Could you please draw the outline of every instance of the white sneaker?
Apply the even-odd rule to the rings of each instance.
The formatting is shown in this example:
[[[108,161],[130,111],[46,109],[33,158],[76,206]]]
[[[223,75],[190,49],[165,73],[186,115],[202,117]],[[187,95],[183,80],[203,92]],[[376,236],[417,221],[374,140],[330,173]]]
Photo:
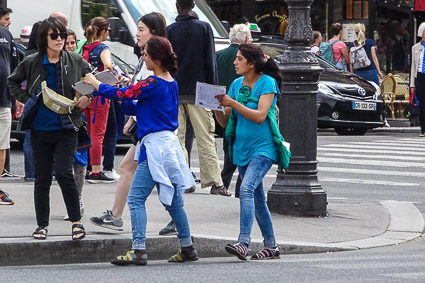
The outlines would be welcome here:
[[[81,198],[80,199],[80,214],[82,218],[84,215],[85,209],[84,204]]]
[[[110,178],[112,178],[116,181],[118,181],[120,177],[120,176],[114,169],[111,171],[106,171],[106,170],[104,171],[105,175],[106,176]]]

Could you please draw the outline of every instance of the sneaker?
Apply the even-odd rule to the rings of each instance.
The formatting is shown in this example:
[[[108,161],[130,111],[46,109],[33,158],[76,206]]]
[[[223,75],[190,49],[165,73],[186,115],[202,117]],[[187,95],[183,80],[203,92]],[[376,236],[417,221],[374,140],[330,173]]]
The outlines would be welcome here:
[[[194,172],[191,172],[192,175],[196,183],[201,183],[201,182],[200,178],[197,177]]]
[[[9,172],[5,169],[4,169],[1,175],[1,177],[18,177],[18,175],[15,175]]]
[[[137,265],[147,265],[147,255],[145,250],[139,252],[142,252],[142,254],[139,258],[136,254],[135,250],[131,250],[126,253],[126,255],[122,255],[118,256],[113,260],[111,262],[112,264],[120,266],[124,266],[132,264]]]
[[[177,231],[175,223],[172,220],[171,222],[167,224],[167,226],[162,229],[161,231],[160,229],[159,235],[173,235],[177,233]]]
[[[232,196],[232,193],[228,191],[226,187],[222,185],[223,186],[218,186],[214,185],[211,187],[210,194],[220,195],[228,197]]]
[[[86,172],[85,179],[85,180],[89,180],[88,179],[92,172],[87,170]]]
[[[225,250],[229,253],[233,255],[235,255],[241,260],[246,260],[246,258],[248,255],[248,250],[249,252],[247,245],[241,242],[239,242],[237,243],[232,245],[228,244],[225,248]]]
[[[115,180],[116,181],[118,181],[120,177],[120,176],[114,169],[110,171],[106,171],[106,169],[104,172],[105,176],[106,176]]]
[[[254,255],[249,259],[253,260],[261,260],[274,259],[278,259],[280,258],[280,254],[279,247],[277,246],[274,248],[265,248],[263,249],[259,252]]]
[[[69,221],[69,217],[68,213],[66,213],[63,220],[65,221]]]
[[[10,199],[8,194],[5,192],[1,190],[0,191],[0,205],[13,205],[14,203],[14,201]]]
[[[196,250],[192,247],[188,247],[190,248],[182,248],[178,251],[176,255],[173,256],[168,259],[168,262],[176,262],[180,263],[188,261],[195,261],[199,260],[199,257]]]
[[[123,219],[121,218],[117,219],[113,217],[112,212],[111,210],[107,210],[102,216],[98,217],[92,217],[90,218],[90,222],[95,225],[105,228],[121,231],[123,230]]]
[[[115,181],[115,179],[105,176],[104,172],[101,171],[101,172],[96,175],[95,175],[92,173],[85,179],[90,183],[94,184],[99,183],[114,183]]]

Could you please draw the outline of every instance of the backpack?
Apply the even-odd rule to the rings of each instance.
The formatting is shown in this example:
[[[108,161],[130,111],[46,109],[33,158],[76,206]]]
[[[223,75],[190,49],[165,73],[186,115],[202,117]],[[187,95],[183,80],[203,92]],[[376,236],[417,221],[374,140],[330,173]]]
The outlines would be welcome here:
[[[365,50],[363,45],[359,45],[357,46],[355,42],[352,43],[356,45],[350,48],[351,58],[351,63],[354,70],[365,68],[370,66],[371,62],[367,55],[366,50]]]
[[[322,42],[319,47],[320,55],[323,59],[333,64],[335,64],[332,47],[335,43],[339,42],[339,40],[335,40],[334,42],[330,43],[329,41],[327,42]],[[337,62],[339,59],[338,57],[338,59]]]
[[[102,42],[96,41],[98,42],[94,42],[92,45],[84,44],[83,47],[82,57],[89,63],[90,63],[89,59],[89,55],[92,50]],[[103,70],[104,68],[103,64],[98,70],[99,72]]]

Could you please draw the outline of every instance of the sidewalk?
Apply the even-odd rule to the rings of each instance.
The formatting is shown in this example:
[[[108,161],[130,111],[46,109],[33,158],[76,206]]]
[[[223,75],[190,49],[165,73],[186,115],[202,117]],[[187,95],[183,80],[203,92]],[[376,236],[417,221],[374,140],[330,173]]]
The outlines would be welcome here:
[[[87,238],[78,242],[71,240],[71,223],[63,221],[65,208],[58,184],[53,182],[51,193],[51,214],[48,239],[44,241],[35,240],[30,236],[36,227],[33,200],[33,183],[1,179],[0,187],[8,193],[15,202],[13,206],[0,206],[1,221],[0,226],[0,265],[58,264],[92,262],[107,262],[131,248],[131,226],[128,208],[124,212],[124,231],[120,232],[94,226],[89,221],[90,216],[98,216],[104,211],[112,207],[116,184],[85,184],[83,195],[85,206],[85,215],[82,220],[87,232]],[[422,215],[415,206],[407,202],[379,202],[359,203],[330,199],[328,206],[328,217],[318,218],[284,216],[272,214],[276,237],[283,254],[328,252],[352,250],[398,244],[420,237],[425,225]],[[201,258],[228,256],[224,249],[225,244],[236,242],[239,229],[239,199],[213,195],[198,186],[194,194],[186,194],[185,206],[195,244]],[[147,247],[149,260],[166,259],[178,250],[178,242],[176,236],[158,236],[158,232],[169,222],[170,218],[158,199],[155,189],[147,203],[148,222],[147,231]],[[262,249],[262,238],[257,224],[253,225],[251,250],[256,251]]]

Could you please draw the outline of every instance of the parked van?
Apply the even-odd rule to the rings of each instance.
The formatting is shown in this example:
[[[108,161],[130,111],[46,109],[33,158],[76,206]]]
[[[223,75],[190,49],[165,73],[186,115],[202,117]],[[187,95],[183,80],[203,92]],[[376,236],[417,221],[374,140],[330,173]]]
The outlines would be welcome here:
[[[138,20],[142,15],[155,11],[162,13],[166,19],[167,25],[172,24],[177,16],[177,12],[174,0],[36,0],[9,0],[6,5],[13,10],[11,17],[12,24],[8,27],[15,38],[19,38],[21,30],[24,26],[31,26],[37,21],[47,18],[52,12],[59,11],[67,15],[69,19],[68,28],[72,29],[76,34],[78,39],[82,39],[84,31],[83,26],[91,19],[97,16],[101,16],[107,19],[111,24],[111,29],[108,42],[105,43],[111,48],[113,53],[128,63],[137,65],[137,58],[133,53],[133,47],[136,42],[136,35]],[[228,33],[214,13],[204,0],[195,0],[195,6],[194,10],[202,21],[208,22],[211,26],[216,40],[216,51],[229,46]]]

